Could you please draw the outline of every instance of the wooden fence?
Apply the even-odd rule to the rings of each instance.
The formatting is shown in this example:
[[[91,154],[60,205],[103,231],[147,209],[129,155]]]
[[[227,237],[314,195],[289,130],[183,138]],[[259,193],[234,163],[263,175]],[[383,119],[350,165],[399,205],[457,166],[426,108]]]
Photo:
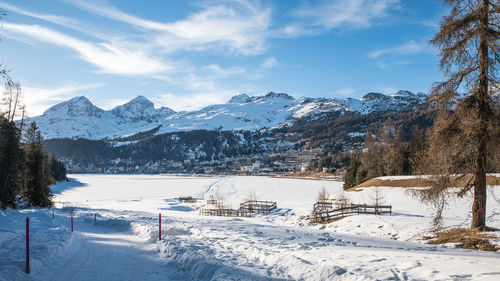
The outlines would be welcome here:
[[[269,201],[257,201],[253,200],[251,201],[247,201],[240,204],[240,208],[236,210],[234,209],[221,208],[201,209],[199,214],[206,216],[216,216],[239,217],[251,217],[253,214],[258,213],[269,214],[273,210],[277,208],[277,203]],[[207,200],[207,205],[217,205],[217,201],[213,202],[208,202],[213,200]]]
[[[373,214],[377,215],[384,214],[392,214],[392,205],[382,205],[350,204],[350,205],[334,209],[323,208],[324,204],[317,202],[313,211],[313,216],[315,221],[328,221],[343,217],[350,215],[358,214]]]
[[[221,208],[217,209],[202,209],[200,210],[200,214],[206,216],[217,216],[236,217],[251,217],[252,215],[253,214],[249,212],[244,210],[226,209]]]
[[[254,213],[259,213],[268,214],[273,210],[277,209],[277,204],[276,202],[268,201],[263,201],[249,200],[251,201],[247,201],[240,204],[240,210],[249,211],[247,212]]]

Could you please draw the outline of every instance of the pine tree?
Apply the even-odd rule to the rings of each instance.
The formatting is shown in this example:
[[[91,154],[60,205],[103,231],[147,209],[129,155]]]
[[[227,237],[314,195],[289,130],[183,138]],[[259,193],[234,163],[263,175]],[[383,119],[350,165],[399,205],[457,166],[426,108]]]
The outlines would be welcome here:
[[[26,132],[26,142],[25,146],[26,152],[26,167],[24,175],[26,182],[24,194],[33,206],[37,206],[44,207],[52,205],[51,198],[51,191],[49,186],[52,182],[50,175],[50,172],[46,154],[43,147],[41,134],[35,122],[32,122]]]
[[[51,155],[49,155],[48,159],[50,166],[50,174],[52,178],[56,181],[61,181],[66,180],[66,169],[63,163],[56,158],[55,156]]]
[[[436,121],[429,138],[429,145],[423,165],[430,172],[436,175],[431,188],[418,195],[422,201],[434,204],[438,209],[438,216],[446,204],[446,198],[453,195],[449,187],[457,185],[451,175],[469,176],[467,183],[456,195],[463,196],[470,191],[474,191],[472,211],[471,228],[485,229],[486,201],[486,173],[491,170],[491,161],[488,157],[499,152],[499,141],[492,138],[498,122],[498,114],[493,97],[493,91],[498,89],[497,73],[500,60],[499,51],[500,23],[500,9],[496,1],[486,0],[471,0],[467,1],[445,0],[444,4],[451,8],[449,15],[444,17],[439,31],[430,42],[440,50],[440,66],[446,77],[446,81],[436,84],[432,91],[430,99],[436,111]],[[466,95],[461,95],[457,92],[466,90]]]
[[[345,173],[344,178],[344,183],[343,188],[344,190],[356,186],[356,175],[358,171],[360,164],[359,158],[353,157],[350,159],[350,163]]]
[[[9,206],[13,206],[15,196],[18,192],[20,187],[19,180],[19,174],[22,169],[23,159],[23,152],[19,143],[19,131],[16,127],[14,122],[8,120],[0,116],[0,207],[4,209]]]

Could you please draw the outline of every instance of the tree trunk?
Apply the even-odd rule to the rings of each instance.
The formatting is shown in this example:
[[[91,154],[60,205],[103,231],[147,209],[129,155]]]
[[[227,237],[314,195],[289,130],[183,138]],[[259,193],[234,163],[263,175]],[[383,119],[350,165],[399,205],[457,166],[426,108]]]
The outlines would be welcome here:
[[[474,183],[474,200],[472,208],[472,213],[471,228],[479,228],[483,231],[486,227],[485,221],[486,211],[486,166],[487,144],[488,135],[487,131],[488,121],[488,65],[489,61],[488,56],[488,45],[486,32],[488,25],[488,0],[483,0],[480,24],[480,44],[479,49],[480,53],[479,70],[479,87],[477,92],[478,112],[478,139],[475,169],[474,174],[475,178]]]

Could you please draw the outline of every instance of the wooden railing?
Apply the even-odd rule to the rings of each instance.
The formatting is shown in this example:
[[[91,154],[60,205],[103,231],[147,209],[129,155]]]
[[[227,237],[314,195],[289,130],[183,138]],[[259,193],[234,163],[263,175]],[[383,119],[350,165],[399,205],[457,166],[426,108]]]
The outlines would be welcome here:
[[[201,215],[210,216],[217,216],[240,217],[251,217],[253,214],[258,213],[269,214],[272,210],[277,209],[277,203],[269,201],[260,201],[250,200],[252,201],[247,201],[240,204],[240,208],[236,210],[234,209],[221,208],[203,209],[199,210]],[[207,204],[216,205],[218,202],[209,202],[212,200],[207,200]]]
[[[272,210],[277,209],[277,204],[276,202],[268,201],[263,201],[249,200],[251,201],[247,201],[240,204],[240,210],[244,210],[251,213],[260,213],[269,214]]]
[[[208,199],[207,201],[207,205],[215,205],[213,206],[217,205],[218,201],[219,200],[213,199]]]
[[[318,211],[322,210],[331,209],[333,208],[333,202],[331,201],[326,201],[322,200],[324,201],[319,201],[314,204],[313,209],[313,210]]]
[[[328,221],[354,214],[373,214],[377,215],[384,214],[392,214],[392,205],[379,205],[353,204],[346,206],[334,209],[321,209],[321,204],[317,206],[316,203],[314,208],[313,213],[314,220],[319,221]]]
[[[252,215],[253,214],[244,210],[226,209],[201,209],[199,214],[206,216],[216,216],[237,217],[251,217]]]

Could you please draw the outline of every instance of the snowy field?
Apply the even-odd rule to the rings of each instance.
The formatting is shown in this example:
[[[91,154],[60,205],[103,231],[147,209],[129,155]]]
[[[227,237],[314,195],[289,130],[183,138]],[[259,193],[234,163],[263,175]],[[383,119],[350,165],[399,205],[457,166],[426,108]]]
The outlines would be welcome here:
[[[431,232],[432,211],[408,195],[403,188],[381,187],[385,203],[393,206],[392,216],[356,215],[325,225],[310,224],[310,214],[319,190],[323,187],[335,198],[342,190],[342,182],[261,177],[190,177],[131,175],[70,175],[71,181],[54,185],[55,216],[53,220],[51,210],[43,209],[12,210],[0,211],[0,280],[265,280],[500,280],[500,253],[484,252],[458,249],[450,245],[427,245],[420,239]],[[252,193],[260,200],[277,201],[278,210],[270,215],[261,215],[251,218],[203,217],[198,210],[210,196],[223,197],[226,204],[235,208]],[[467,227],[470,222],[470,198],[451,202],[443,217],[446,227]],[[500,186],[488,187],[487,226],[500,228]],[[31,275],[24,274],[25,260],[24,236],[26,216],[31,219]],[[358,192],[348,192],[346,196],[354,203],[371,203],[375,188],[366,188]],[[189,196],[199,199],[196,203],[181,203],[176,197]],[[162,214],[162,241],[158,241],[158,213]],[[75,233],[69,232],[72,209],[74,214]]]

